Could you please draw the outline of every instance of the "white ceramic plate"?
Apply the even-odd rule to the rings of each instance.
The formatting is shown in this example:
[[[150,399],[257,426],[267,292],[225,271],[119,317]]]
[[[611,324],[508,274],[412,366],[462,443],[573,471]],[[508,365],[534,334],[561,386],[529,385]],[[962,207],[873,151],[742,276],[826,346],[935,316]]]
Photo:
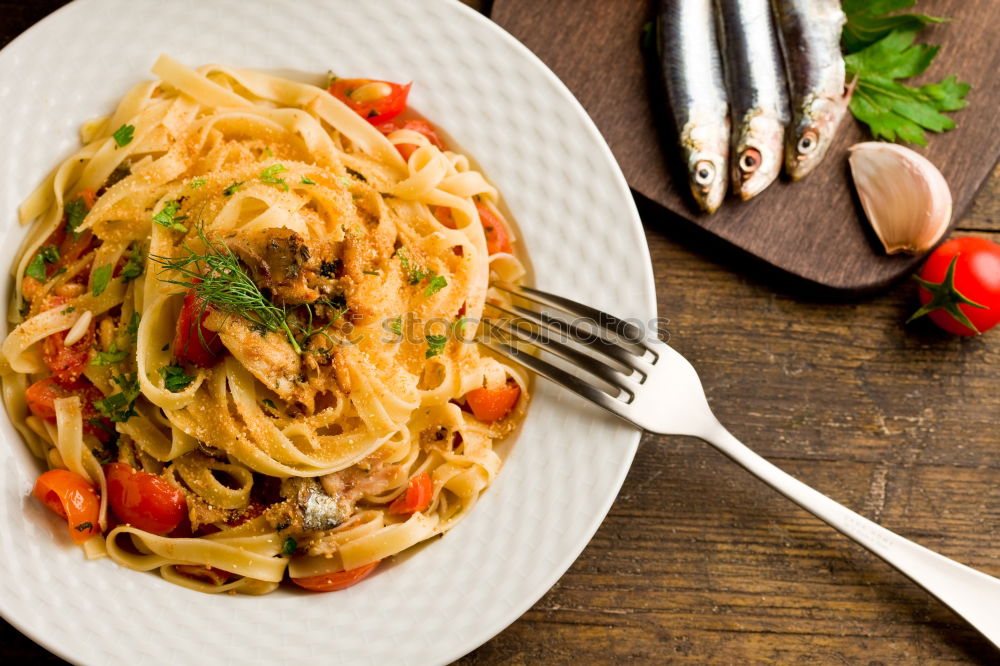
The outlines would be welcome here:
[[[5,235],[0,254],[0,266],[8,266],[23,232],[16,222],[16,207],[47,172],[76,146],[80,121],[108,111],[163,51],[191,65],[213,62],[252,68],[297,70],[415,81],[410,103],[474,157],[499,190],[519,226],[539,286],[624,316],[655,317],[654,290],[646,243],[627,185],[602,137],[567,89],[523,46],[486,19],[453,0],[310,1],[236,0],[78,0],[36,25],[0,52],[0,201]],[[443,663],[469,652],[518,618],[554,584],[583,549],[610,507],[634,456],[638,432],[542,381],[520,435],[510,450],[504,469],[469,517],[444,538],[399,559],[357,587],[320,596],[285,590],[263,597],[201,595],[106,561],[86,562],[57,519],[28,496],[39,467],[6,419],[0,419],[0,613],[28,636],[69,661],[88,664],[315,663]],[[4,270],[2,294],[9,293],[10,279]]]

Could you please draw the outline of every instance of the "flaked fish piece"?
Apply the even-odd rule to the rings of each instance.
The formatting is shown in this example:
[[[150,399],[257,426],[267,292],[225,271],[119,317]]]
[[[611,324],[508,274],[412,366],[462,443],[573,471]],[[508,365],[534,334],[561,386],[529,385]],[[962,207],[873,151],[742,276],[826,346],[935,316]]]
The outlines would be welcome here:
[[[703,210],[712,213],[721,205],[727,189],[730,125],[723,72],[717,40],[711,0],[661,0],[658,10],[656,35],[663,79],[693,197]]]
[[[845,66],[840,47],[841,32],[846,20],[839,0],[771,0],[778,28],[791,100],[792,119],[785,136],[785,170],[794,181],[809,174],[823,159],[833,140],[849,103],[851,90],[845,91]]]
[[[717,21],[719,25],[725,75],[732,119],[731,156],[732,189],[745,201],[763,191],[778,175],[782,165],[784,130],[790,119],[787,89],[776,31],[768,0],[715,0]]]

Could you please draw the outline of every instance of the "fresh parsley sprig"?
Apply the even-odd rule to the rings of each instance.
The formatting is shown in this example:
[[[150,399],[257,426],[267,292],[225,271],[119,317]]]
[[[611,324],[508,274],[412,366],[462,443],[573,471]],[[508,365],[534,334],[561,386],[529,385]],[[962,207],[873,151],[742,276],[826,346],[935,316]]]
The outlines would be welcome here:
[[[874,137],[892,141],[901,140],[926,146],[925,131],[941,132],[956,127],[955,120],[943,114],[966,107],[965,97],[971,86],[950,76],[937,83],[926,84],[918,88],[903,84],[899,80],[919,75],[925,71],[938,53],[939,47],[913,43],[918,31],[928,24],[945,20],[916,14],[884,15],[890,12],[912,6],[916,0],[877,0],[873,2],[858,0],[845,0],[844,7],[848,22],[844,29],[842,42],[848,54],[845,58],[848,79],[856,81],[849,107],[856,118],[869,126]]]

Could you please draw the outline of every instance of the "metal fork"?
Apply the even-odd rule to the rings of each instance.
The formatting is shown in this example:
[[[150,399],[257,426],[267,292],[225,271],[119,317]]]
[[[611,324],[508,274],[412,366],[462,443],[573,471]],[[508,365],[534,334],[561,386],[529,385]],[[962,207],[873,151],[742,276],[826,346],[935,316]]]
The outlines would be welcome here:
[[[497,318],[485,316],[477,342],[570,390],[640,428],[658,434],[694,436],[708,442],[772,488],[887,562],[958,614],[1000,649],[1000,580],[945,557],[900,536],[850,510],[767,462],[731,435],[711,412],[702,385],[692,365],[670,346],[628,322],[580,303],[531,288],[494,282],[493,286],[515,297],[512,306],[490,301],[487,306],[500,314]],[[563,360],[553,363],[531,352],[533,348]],[[546,309],[541,312],[518,304],[518,299]]]

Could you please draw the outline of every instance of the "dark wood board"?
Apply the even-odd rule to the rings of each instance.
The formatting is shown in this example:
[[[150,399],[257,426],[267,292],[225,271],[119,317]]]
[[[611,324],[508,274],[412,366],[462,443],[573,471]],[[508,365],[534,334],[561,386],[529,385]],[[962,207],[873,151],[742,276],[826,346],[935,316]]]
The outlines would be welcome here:
[[[641,27],[653,17],[651,0],[496,0],[491,17],[536,53],[568,85],[597,124],[615,154],[632,189],[676,214],[678,219],[665,221],[670,225],[692,224],[801,280],[852,295],[877,290],[910,273],[921,258],[902,255],[886,256],[853,195],[845,148],[868,137],[867,130],[848,116],[835,143],[817,171],[796,184],[784,178],[750,202],[742,203],[731,196],[714,216],[700,214],[691,201],[684,173],[677,172],[678,159],[670,129],[656,119],[668,119],[655,63],[645,63],[640,47]],[[1000,66],[1000,4],[994,0],[921,0],[919,11],[954,18],[951,23],[926,29],[922,40],[943,46],[926,77],[939,79],[954,73],[973,85],[968,107],[954,115],[959,129],[930,137],[928,149],[919,149],[942,170],[952,189],[956,221],[964,214],[1000,155],[1000,86],[995,82]]]

